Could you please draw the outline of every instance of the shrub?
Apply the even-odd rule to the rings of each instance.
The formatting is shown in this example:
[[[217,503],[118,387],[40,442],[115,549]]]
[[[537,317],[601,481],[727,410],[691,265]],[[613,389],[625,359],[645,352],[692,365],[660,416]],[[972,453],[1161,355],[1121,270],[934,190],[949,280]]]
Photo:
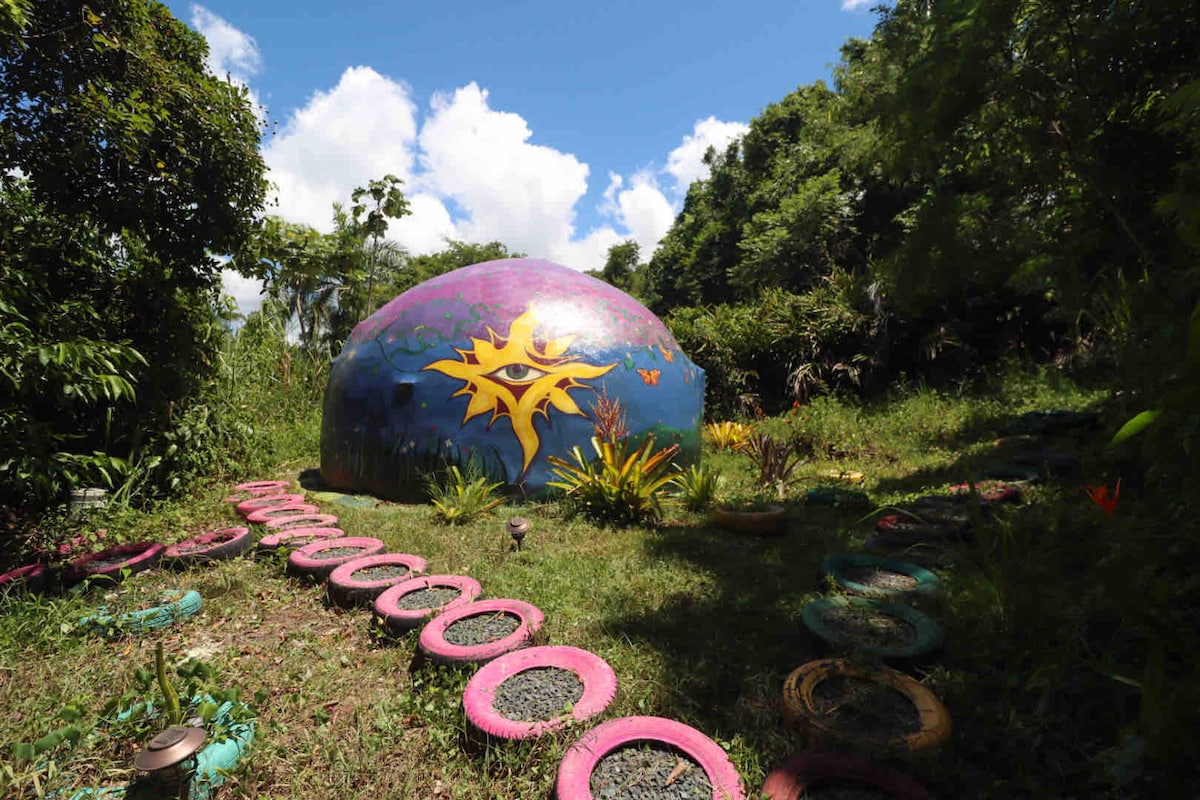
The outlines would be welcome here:
[[[426,488],[436,516],[448,524],[464,524],[504,503],[505,498],[497,495],[497,490],[503,486],[503,482],[489,482],[472,460],[468,462],[463,470],[456,465],[449,465],[441,476],[434,475],[426,477]]]
[[[657,521],[662,515],[660,499],[666,488],[679,473],[674,468],[673,459],[680,447],[674,445],[655,451],[653,435],[647,437],[631,452],[627,452],[628,440],[602,441],[594,436],[591,441],[597,457],[589,460],[578,445],[572,449],[574,464],[552,455],[548,459],[560,480],[548,482],[547,486],[564,490],[569,508],[591,520],[619,525],[644,524]]]
[[[684,506],[690,511],[700,511],[706,508],[715,498],[720,488],[721,482],[721,475],[719,471],[706,468],[702,465],[693,465],[688,469],[678,474],[671,481],[678,491],[679,497]]]

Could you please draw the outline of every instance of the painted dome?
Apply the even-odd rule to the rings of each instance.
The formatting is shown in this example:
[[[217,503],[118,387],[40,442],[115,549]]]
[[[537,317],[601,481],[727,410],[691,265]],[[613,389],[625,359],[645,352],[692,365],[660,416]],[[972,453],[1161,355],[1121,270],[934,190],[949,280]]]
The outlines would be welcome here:
[[[552,478],[546,455],[569,458],[572,447],[579,444],[589,456],[594,412],[598,398],[619,399],[633,439],[653,433],[657,447],[680,444],[679,464],[698,461],[705,374],[683,354],[673,336],[655,315],[623,291],[569,268],[536,259],[505,259],[469,266],[426,281],[400,295],[358,325],[332,367],[325,393],[321,443],[321,474],[325,484],[336,489],[368,491],[386,498],[410,499],[421,495],[422,475],[445,463],[475,462],[484,472],[528,495],[537,495]]]

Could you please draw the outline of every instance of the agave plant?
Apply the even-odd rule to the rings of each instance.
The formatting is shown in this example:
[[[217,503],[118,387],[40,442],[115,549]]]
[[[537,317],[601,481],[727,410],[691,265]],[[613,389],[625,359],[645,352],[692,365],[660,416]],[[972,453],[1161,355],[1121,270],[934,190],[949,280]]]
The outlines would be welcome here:
[[[662,517],[660,497],[679,473],[672,461],[679,449],[678,444],[654,451],[654,436],[648,436],[631,452],[627,452],[628,440],[606,441],[594,436],[590,441],[597,457],[589,459],[578,445],[572,449],[573,463],[553,455],[547,456],[559,481],[549,481],[547,485],[564,491],[568,501],[575,511],[592,520],[620,525],[643,524],[656,521]]]
[[[753,433],[753,427],[744,423],[729,421],[708,423],[705,429],[707,437],[712,444],[719,450],[725,449],[736,450],[742,450]]]

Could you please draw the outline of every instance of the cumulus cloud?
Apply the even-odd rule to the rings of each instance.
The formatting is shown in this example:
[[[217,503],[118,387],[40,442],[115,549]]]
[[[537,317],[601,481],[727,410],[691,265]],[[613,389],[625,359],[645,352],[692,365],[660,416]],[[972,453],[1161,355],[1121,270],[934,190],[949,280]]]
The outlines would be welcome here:
[[[870,6],[873,0],[842,0],[841,8],[845,11],[856,11]]]
[[[706,119],[695,122],[692,133],[684,136],[683,141],[668,156],[666,170],[675,180],[675,190],[681,194],[685,193],[692,182],[706,178],[709,172],[708,166],[703,163],[703,158],[709,147],[722,151],[732,140],[745,134],[749,129],[748,125],[740,122],[723,122],[711,116]]]
[[[413,150],[417,130],[416,108],[406,87],[366,66],[348,67],[333,90],[315,92],[305,106],[295,111],[280,130],[263,148],[263,157],[269,169],[269,179],[276,185],[278,204],[270,213],[326,231],[332,230],[332,203],[347,203],[354,188],[389,173],[408,181],[412,176]],[[405,185],[406,196],[411,193],[411,186]]]
[[[262,284],[258,279],[244,277],[232,270],[224,269],[222,273],[222,293],[233,297],[237,304],[238,310],[244,316],[258,310],[261,305],[263,298],[261,294]]]
[[[191,5],[191,26],[205,37],[209,47],[207,67],[213,74],[223,77],[228,74],[233,81],[243,85],[248,84],[249,78],[258,73],[263,62],[255,39],[201,5]]]

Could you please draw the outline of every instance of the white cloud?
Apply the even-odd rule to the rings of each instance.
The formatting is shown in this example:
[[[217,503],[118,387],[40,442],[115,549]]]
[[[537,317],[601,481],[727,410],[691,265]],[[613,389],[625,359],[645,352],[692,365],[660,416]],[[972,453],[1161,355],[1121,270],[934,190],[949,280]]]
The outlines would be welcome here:
[[[405,86],[366,67],[350,67],[344,72],[335,88],[327,92],[316,91],[305,106],[294,112],[281,131],[262,148],[270,179],[278,187],[278,205],[270,209],[270,213],[326,231],[332,230],[332,203],[347,203],[354,188],[389,173],[408,181],[412,175],[413,147],[416,135],[416,108]],[[411,184],[404,186],[406,196],[412,192]]]
[[[870,6],[874,0],[842,0],[841,8],[845,11],[856,11]]]
[[[684,136],[683,141],[669,154],[666,171],[675,178],[675,190],[681,194],[685,193],[692,182],[708,177],[709,169],[703,162],[703,157],[710,146],[722,151],[732,140],[745,134],[749,129],[748,125],[740,122],[723,122],[711,116],[706,119],[695,122],[692,133]]]
[[[259,309],[263,299],[261,295],[262,283],[259,279],[243,277],[233,270],[226,269],[221,272],[222,282],[222,294],[233,296],[237,304],[239,313],[247,315]]]
[[[629,232],[629,237],[638,243],[642,261],[649,260],[659,242],[669,229],[678,211],[660,189],[652,175],[644,172],[634,175],[630,182],[630,188],[617,193],[616,201],[619,209],[619,220]]]
[[[260,52],[254,38],[236,28],[204,7],[193,4],[191,8],[191,26],[207,40],[209,48],[207,66],[213,74],[222,77],[228,74],[235,83],[244,85],[260,70],[262,61]]]

